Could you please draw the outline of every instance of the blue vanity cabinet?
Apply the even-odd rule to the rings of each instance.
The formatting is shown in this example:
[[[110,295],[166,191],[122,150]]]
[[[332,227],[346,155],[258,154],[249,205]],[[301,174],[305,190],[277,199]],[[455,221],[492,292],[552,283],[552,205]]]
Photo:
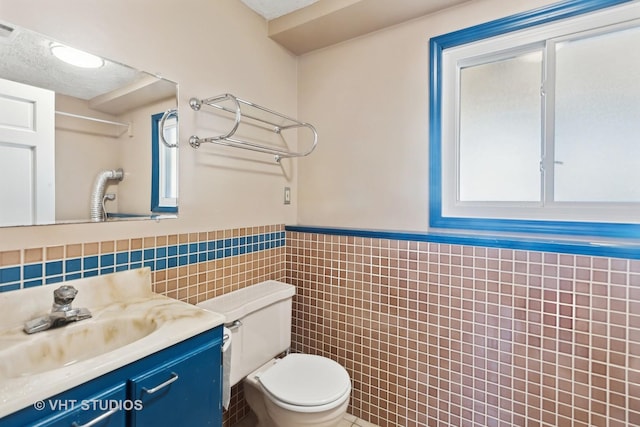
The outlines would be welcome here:
[[[31,427],[79,427],[83,426],[120,427],[126,427],[126,411],[124,406],[120,403],[126,401],[126,384],[123,382],[96,395],[88,397],[82,400],[74,399],[44,401],[46,405],[53,409],[51,416],[38,420]],[[0,425],[4,425],[1,419]]]
[[[141,409],[130,412],[131,420],[131,427],[164,426],[202,426],[219,427],[221,423],[221,386],[220,382],[221,362],[221,349],[219,344],[195,349],[187,354],[169,360],[165,363],[130,379],[130,399],[140,403]]]
[[[220,427],[222,423],[222,365],[221,360],[222,326],[219,326],[73,388],[44,400],[0,419],[0,427],[79,427],[87,425],[101,427],[202,426]]]

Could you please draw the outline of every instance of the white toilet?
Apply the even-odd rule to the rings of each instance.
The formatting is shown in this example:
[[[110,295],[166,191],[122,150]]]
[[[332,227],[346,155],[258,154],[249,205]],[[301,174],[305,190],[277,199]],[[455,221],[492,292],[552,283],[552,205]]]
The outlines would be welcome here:
[[[291,320],[292,298],[295,293],[295,286],[275,281],[267,281],[208,300],[198,304],[202,308],[224,314],[226,318],[225,326],[232,332],[229,380],[231,386],[244,379],[245,398],[258,419],[258,427],[336,427],[346,413],[351,391],[351,382],[347,371],[338,363],[325,357],[293,353],[281,358],[274,358],[288,349],[291,343]]]

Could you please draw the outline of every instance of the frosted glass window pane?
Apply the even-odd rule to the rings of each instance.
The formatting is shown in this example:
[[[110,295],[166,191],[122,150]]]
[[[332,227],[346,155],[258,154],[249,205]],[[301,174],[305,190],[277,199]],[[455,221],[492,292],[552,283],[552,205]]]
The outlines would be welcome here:
[[[569,202],[640,202],[640,91],[640,30],[636,28],[557,44],[555,164],[555,200]]]
[[[540,90],[542,78],[542,52],[535,52],[515,57],[461,69],[460,97],[459,158],[459,201],[541,201],[540,157],[541,147],[541,103]]]

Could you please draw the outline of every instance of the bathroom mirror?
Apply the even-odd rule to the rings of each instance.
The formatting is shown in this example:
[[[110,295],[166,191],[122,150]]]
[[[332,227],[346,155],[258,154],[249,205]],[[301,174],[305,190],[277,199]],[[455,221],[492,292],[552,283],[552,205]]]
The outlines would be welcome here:
[[[102,58],[73,49],[47,37],[10,23],[0,21],[0,165],[0,176],[4,184],[0,188],[0,226],[10,226],[89,222],[175,217],[177,213],[177,84],[163,78]],[[158,196],[164,203],[158,207]]]

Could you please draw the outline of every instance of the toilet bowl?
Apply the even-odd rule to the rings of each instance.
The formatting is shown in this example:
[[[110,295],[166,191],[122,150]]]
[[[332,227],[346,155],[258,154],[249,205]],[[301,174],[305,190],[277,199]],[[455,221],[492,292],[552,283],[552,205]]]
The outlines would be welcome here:
[[[335,427],[345,415],[348,407],[351,389],[351,383],[348,373],[342,366],[330,359],[320,356],[301,354],[291,354],[281,359],[274,359],[249,374],[244,381],[245,396],[249,405],[257,416],[260,427],[296,427],[303,426],[326,427]]]
[[[291,342],[291,321],[292,299],[295,292],[295,286],[271,280],[222,295],[197,304],[202,308],[223,314],[226,318],[225,325],[231,332],[231,350],[228,388],[243,380],[245,398],[258,419],[258,427],[336,427],[347,412],[351,389],[351,382],[346,368],[327,357],[293,353],[281,358],[275,358],[289,349]]]

